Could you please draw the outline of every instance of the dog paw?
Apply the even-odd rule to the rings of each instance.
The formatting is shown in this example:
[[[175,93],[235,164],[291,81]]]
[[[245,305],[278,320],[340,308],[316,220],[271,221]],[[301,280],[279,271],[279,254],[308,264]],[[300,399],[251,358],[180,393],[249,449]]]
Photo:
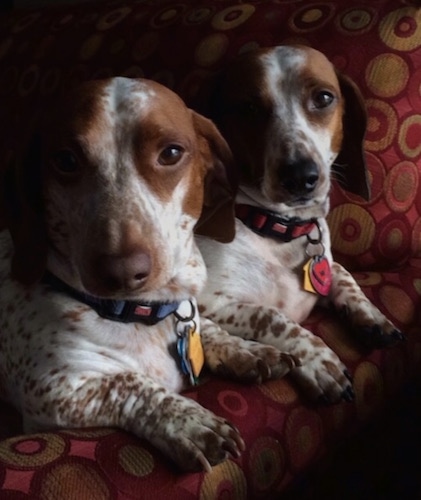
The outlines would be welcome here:
[[[403,333],[396,328],[381,312],[372,306],[370,311],[362,315],[351,314],[348,308],[343,308],[340,315],[344,318],[351,319],[354,327],[356,338],[362,346],[370,350],[389,347],[393,346],[406,339]]]
[[[173,411],[166,411],[167,416],[160,419],[151,439],[154,444],[175,461],[178,466],[184,471],[198,471],[203,470],[210,472],[213,466],[231,457],[238,458],[245,447],[239,432],[233,425],[223,418],[218,417],[195,402],[185,398],[183,404],[171,409]]]
[[[361,344],[365,347],[371,350],[374,349],[384,348],[393,346],[405,340],[405,336],[397,328],[383,330],[381,326],[377,324],[370,326],[364,326],[359,328],[357,332],[357,336]]]
[[[294,368],[300,365],[299,359],[294,355],[282,352],[272,346],[259,343],[232,336],[220,337],[218,343],[213,345],[211,349],[206,349],[206,359],[208,367],[217,374],[224,377],[247,383],[260,383],[267,380],[280,378],[284,376]]]
[[[317,403],[325,405],[335,404],[341,401],[353,402],[355,396],[352,385],[352,379],[348,371],[345,366],[331,349],[327,347],[320,347],[312,351],[311,355],[311,359],[303,359],[303,366],[291,370],[291,376],[306,398]]]

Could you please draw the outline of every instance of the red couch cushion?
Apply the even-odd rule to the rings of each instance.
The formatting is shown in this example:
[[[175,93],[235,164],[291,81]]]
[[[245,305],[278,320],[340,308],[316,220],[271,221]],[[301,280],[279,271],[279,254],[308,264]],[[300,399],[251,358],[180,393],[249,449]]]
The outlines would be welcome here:
[[[408,334],[408,342],[395,349],[370,353],[361,351],[346,334],[344,325],[328,313],[317,311],[307,324],[338,353],[355,377],[356,402],[321,409],[306,405],[288,379],[250,387],[210,378],[187,395],[234,422],[241,430],[248,448],[239,460],[227,462],[215,468],[212,474],[181,474],[147,444],[123,432],[106,430],[64,432],[6,439],[0,443],[0,481],[5,493],[62,498],[65,491],[75,491],[75,498],[94,497],[149,498],[262,498],[280,491],[338,441],[353,432],[382,409],[384,402],[392,398],[403,382],[419,370],[421,358],[420,314],[421,274],[421,201],[419,180],[421,147],[421,9],[410,6],[410,1],[380,0],[359,3],[340,0],[327,2],[282,0],[239,2],[232,0],[183,0],[179,2],[104,2],[63,8],[14,13],[0,16],[0,165],[18,156],[36,120],[36,112],[43,113],[48,99],[82,80],[117,74],[153,78],[174,88],[190,101],[203,81],[241,52],[254,47],[286,43],[307,43],[325,52],[340,69],[356,80],[366,99],[369,115],[366,145],[373,197],[368,203],[333,186],[331,224],[335,256],[350,269],[361,271],[356,275],[368,296]]]

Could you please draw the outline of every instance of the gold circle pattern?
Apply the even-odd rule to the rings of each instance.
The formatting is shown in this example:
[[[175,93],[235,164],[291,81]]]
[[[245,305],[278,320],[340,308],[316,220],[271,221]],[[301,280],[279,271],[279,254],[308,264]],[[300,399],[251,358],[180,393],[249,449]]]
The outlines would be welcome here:
[[[258,480],[255,485],[256,491],[261,492],[270,491],[272,487],[279,484],[285,472],[285,453],[280,442],[272,437],[260,437],[254,442],[250,450],[249,465],[249,469],[254,471],[259,470],[255,476]]]
[[[380,289],[380,300],[391,316],[402,324],[406,325],[411,323],[415,316],[414,303],[405,291],[396,286],[386,285]]]
[[[342,16],[338,17],[336,25],[340,32],[346,35],[360,35],[369,31],[375,23],[377,16],[375,10],[370,8],[360,9],[352,8],[344,12]]]
[[[145,476],[151,473],[154,467],[154,462],[153,458],[149,452],[143,448],[132,445],[126,445],[119,450],[118,455],[118,460],[121,467],[129,474],[139,477]]]
[[[335,248],[348,255],[358,255],[363,253],[371,247],[374,236],[375,223],[371,214],[367,209],[353,204],[348,203],[339,206],[333,209],[329,216],[329,224],[340,229],[332,234],[332,243]]]
[[[292,386],[288,380],[282,379],[278,381],[269,381],[266,383],[258,386],[260,391],[268,398],[274,401],[283,405],[291,404],[297,401],[298,395],[296,389]]]
[[[33,434],[28,441],[25,437],[19,436],[10,439],[4,443],[0,443],[0,459],[9,465],[27,468],[36,468],[41,467],[57,459],[64,452],[66,444],[64,440],[59,435],[41,434]]]
[[[286,438],[289,450],[292,466],[298,469],[303,467],[310,462],[314,457],[321,441],[322,441],[323,431],[319,415],[315,412],[308,409],[303,406],[293,409],[288,416],[286,424]]]
[[[416,165],[413,162],[405,161],[397,164],[392,168],[387,176],[385,183],[385,189],[387,193],[387,197],[386,199],[390,209],[396,212],[405,212],[413,205],[415,197],[418,191],[419,175]]]
[[[211,66],[221,59],[227,49],[229,44],[229,40],[227,36],[221,33],[215,33],[208,36],[201,41],[198,45],[195,52],[195,59],[197,64],[204,67]]]
[[[241,25],[245,22],[252,16],[255,11],[255,7],[250,4],[244,4],[231,7],[228,7],[222,10],[213,17],[212,22],[212,27],[217,30],[230,30],[236,28]]]
[[[417,114],[418,115],[413,115],[404,120],[401,126],[399,134],[399,145],[403,155],[412,159],[419,158],[421,155],[421,143],[420,139],[421,135],[421,115]]]
[[[334,257],[364,272],[358,279],[371,299],[408,334],[410,348],[405,356],[396,349],[365,354],[351,344],[346,332],[324,311],[309,321],[309,328],[321,336],[340,355],[354,376],[356,403],[311,411],[289,378],[250,387],[213,380],[195,389],[195,397],[217,414],[224,413],[241,431],[248,447],[240,460],[224,462],[208,474],[179,475],[154,449],[125,433],[96,430],[41,434],[0,441],[0,479],[4,486],[33,498],[50,491],[60,496],[70,477],[90,494],[90,498],[113,496],[118,489],[120,495],[133,497],[141,490],[153,497],[157,484],[168,497],[177,489],[178,497],[225,498],[253,498],[267,490],[276,491],[315,459],[332,434],[345,432],[348,423],[355,423],[355,411],[362,422],[374,414],[408,366],[420,366],[421,350],[418,306],[421,294],[421,188],[419,179],[421,120],[421,71],[419,64],[421,41],[421,10],[392,0],[376,0],[376,5],[351,6],[346,0],[318,1],[275,0],[271,2],[230,0],[197,4],[187,0],[169,4],[138,1],[119,7],[112,0],[62,10],[13,13],[11,22],[0,19],[0,102],[4,124],[0,140],[0,157],[4,166],[22,148],[21,139],[27,132],[28,119],[44,96],[50,97],[80,81],[99,75],[122,74],[157,78],[180,90],[186,89],[193,98],[205,81],[241,51],[292,41],[313,46],[323,51],[358,84],[366,101],[369,121],[365,145],[373,197],[367,202],[340,189],[333,189],[330,218]],[[386,365],[392,373],[383,372]]]
[[[366,70],[366,82],[371,91],[377,96],[386,98],[396,96],[405,89],[409,79],[409,70],[408,65],[402,57],[392,53],[386,53],[373,58],[369,63]]]
[[[321,3],[303,7],[296,12],[294,14],[289,21],[289,26],[294,32],[301,33],[311,32],[315,30],[319,29],[328,24],[334,15],[335,10],[332,3]]]
[[[206,475],[201,487],[199,499],[204,500],[215,498],[235,498],[241,499],[246,498],[247,486],[246,479],[243,472],[238,465],[229,460],[213,468],[211,472]]]
[[[389,47],[395,50],[402,51],[409,51],[413,50],[421,45],[421,10],[411,12],[412,15],[408,15],[408,8],[402,8],[391,12],[384,17],[380,23],[379,28],[379,34],[382,41]]]
[[[61,463],[55,466],[51,469],[43,480],[38,498],[47,498],[75,500],[89,499],[90,500],[104,500],[111,499],[111,494],[104,480],[94,468],[85,463],[79,463],[75,464],[70,462],[68,463]]]
[[[111,29],[119,23],[127,16],[131,13],[132,9],[129,7],[122,7],[107,13],[105,16],[101,17],[97,24],[97,29],[100,31],[105,31]]]
[[[374,151],[378,152],[383,151],[390,146],[396,136],[398,128],[398,121],[394,107],[384,101],[376,99],[367,99],[365,103],[369,114],[369,119],[367,127],[367,136],[365,142],[365,146],[368,151]]]

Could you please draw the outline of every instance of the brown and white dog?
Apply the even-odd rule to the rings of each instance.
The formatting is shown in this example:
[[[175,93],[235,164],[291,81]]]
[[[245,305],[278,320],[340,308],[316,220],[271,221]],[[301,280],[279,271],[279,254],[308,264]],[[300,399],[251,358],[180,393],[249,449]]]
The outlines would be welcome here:
[[[200,312],[234,335],[272,345],[299,358],[303,365],[292,370],[291,375],[308,397],[328,402],[354,398],[350,378],[340,359],[322,340],[300,325],[317,304],[332,303],[362,342],[371,347],[389,346],[403,337],[394,326],[365,296],[350,274],[340,265],[332,260],[329,231],[325,217],[328,213],[332,170],[335,160],[340,166],[339,179],[347,189],[366,197],[369,193],[362,149],[366,118],[362,99],[357,88],[350,80],[339,73],[321,52],[302,46],[280,46],[247,53],[236,60],[216,79],[208,96],[206,113],[214,120],[231,147],[241,177],[237,201],[236,237],[231,243],[223,244],[202,237],[197,240],[208,269],[208,282],[199,298]]]
[[[206,268],[194,241],[193,229],[228,241],[233,235],[232,189],[222,166],[232,160],[229,149],[212,122],[189,109],[171,90],[151,81],[118,78],[85,83],[46,113],[46,119],[22,161],[10,168],[3,179],[1,205],[9,228],[0,233],[0,392],[22,412],[26,430],[94,426],[118,426],[150,441],[185,470],[206,468],[240,452],[245,446],[236,428],[190,399],[176,394],[197,376],[202,360],[197,338],[199,323],[195,299],[206,279]],[[232,337],[209,320],[201,322],[201,336],[207,368],[246,381],[283,376],[296,363],[293,356],[283,355],[275,348]],[[186,337],[195,346],[196,351],[189,355]]]

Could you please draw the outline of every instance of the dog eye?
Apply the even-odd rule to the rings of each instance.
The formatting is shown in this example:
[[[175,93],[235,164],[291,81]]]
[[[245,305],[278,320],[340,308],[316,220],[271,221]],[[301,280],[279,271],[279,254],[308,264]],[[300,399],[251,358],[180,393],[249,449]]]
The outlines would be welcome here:
[[[184,153],[184,149],[180,146],[176,145],[170,145],[162,150],[158,158],[158,162],[162,165],[174,165],[180,161]]]
[[[314,94],[312,98],[313,104],[316,109],[322,109],[327,107],[331,105],[335,98],[335,97],[331,92],[323,90],[324,91],[319,91]]]
[[[75,154],[70,150],[62,150],[57,152],[53,156],[53,161],[56,168],[62,173],[67,174],[71,174],[76,172],[79,167],[79,163],[77,158]]]
[[[235,111],[242,115],[246,117],[252,117],[256,116],[259,112],[259,107],[257,103],[253,100],[243,100],[245,101],[240,101],[237,105]]]

